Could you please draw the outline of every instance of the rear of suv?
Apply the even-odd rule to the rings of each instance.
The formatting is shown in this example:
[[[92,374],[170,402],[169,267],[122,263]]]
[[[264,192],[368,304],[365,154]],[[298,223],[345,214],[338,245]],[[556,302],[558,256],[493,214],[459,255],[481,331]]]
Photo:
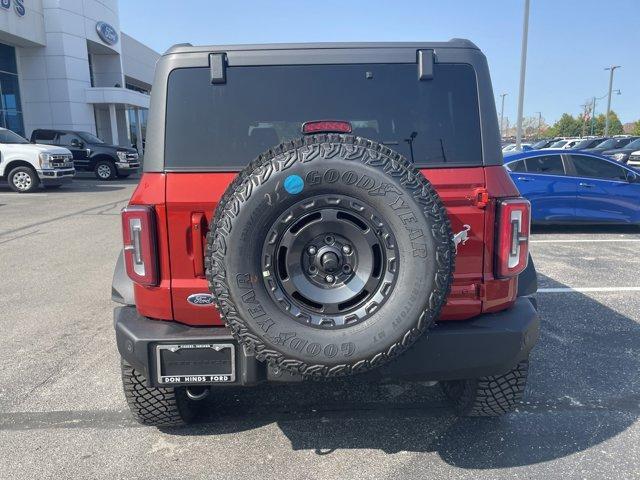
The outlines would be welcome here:
[[[228,385],[250,386],[265,382],[293,382],[356,375],[366,378],[438,381],[460,415],[496,416],[513,410],[524,393],[529,354],[538,337],[539,323],[535,309],[536,274],[528,253],[530,205],[519,194],[503,165],[497,117],[486,59],[476,46],[464,39],[437,43],[321,44],[173,47],[158,62],[152,96],[143,176],[122,216],[124,249],[116,265],[111,298],[124,305],[115,308],[115,327],[126,399],[135,418],[149,425],[180,425],[194,419],[203,398]]]
[[[97,179],[105,181],[112,180],[116,178],[125,178],[139,171],[140,167],[139,155],[135,149],[121,146],[108,144],[90,132],[66,130],[42,129],[35,129],[31,136],[31,142],[45,144],[62,146],[72,152],[76,170],[93,172]]]

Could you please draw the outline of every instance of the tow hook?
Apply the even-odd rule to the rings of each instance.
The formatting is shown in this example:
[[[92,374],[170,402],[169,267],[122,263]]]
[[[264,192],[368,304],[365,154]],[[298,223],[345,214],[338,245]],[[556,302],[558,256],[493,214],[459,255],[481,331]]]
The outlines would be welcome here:
[[[210,387],[202,387],[198,386],[196,387],[187,387],[186,390],[187,397],[193,401],[199,401],[205,399],[209,395],[210,391]]]
[[[453,242],[455,246],[456,254],[459,247],[457,246],[461,244],[464,245],[468,239],[468,232],[469,232],[471,228],[469,225],[465,224],[464,226],[463,224],[463,230],[457,233],[453,236]]]

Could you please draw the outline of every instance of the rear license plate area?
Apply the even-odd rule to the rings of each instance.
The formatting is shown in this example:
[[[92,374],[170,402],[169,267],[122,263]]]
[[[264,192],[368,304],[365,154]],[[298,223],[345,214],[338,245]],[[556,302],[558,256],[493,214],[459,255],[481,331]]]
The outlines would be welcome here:
[[[156,345],[156,356],[157,378],[158,384],[163,385],[231,383],[235,381],[235,345],[231,343],[204,343],[202,344],[178,344]]]

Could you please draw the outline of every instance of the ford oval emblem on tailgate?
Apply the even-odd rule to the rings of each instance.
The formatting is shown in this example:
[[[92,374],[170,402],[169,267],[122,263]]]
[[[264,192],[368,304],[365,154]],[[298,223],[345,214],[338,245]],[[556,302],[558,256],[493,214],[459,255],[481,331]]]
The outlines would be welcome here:
[[[213,305],[214,301],[213,295],[209,293],[196,293],[188,296],[187,301],[194,305],[200,306],[204,306]]]

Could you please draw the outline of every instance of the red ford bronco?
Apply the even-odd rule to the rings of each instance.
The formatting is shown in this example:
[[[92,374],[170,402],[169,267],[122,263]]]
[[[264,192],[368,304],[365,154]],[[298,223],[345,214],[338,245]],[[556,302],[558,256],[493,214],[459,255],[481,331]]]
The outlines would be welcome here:
[[[199,401],[220,387],[358,375],[372,378],[438,381],[460,415],[493,416],[511,411],[524,393],[529,353],[538,338],[535,271],[528,253],[530,205],[520,195],[504,169],[493,94],[486,59],[477,47],[464,39],[438,43],[370,43],[173,47],[158,61],[151,103],[143,176],[122,216],[124,247],[115,271],[112,298],[125,305],[115,308],[115,327],[126,400],[136,420],[149,425],[180,425],[193,420]]]

